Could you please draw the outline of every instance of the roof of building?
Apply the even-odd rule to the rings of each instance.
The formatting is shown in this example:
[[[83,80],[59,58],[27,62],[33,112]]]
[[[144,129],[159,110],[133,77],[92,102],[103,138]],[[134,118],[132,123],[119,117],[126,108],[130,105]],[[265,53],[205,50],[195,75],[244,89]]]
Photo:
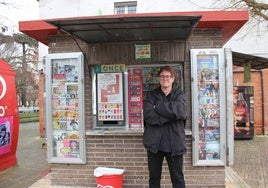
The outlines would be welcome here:
[[[233,51],[232,53],[233,65],[240,66],[240,67],[244,67],[245,64],[250,63],[251,67],[251,69],[261,70],[262,69],[268,68],[268,58],[257,56],[247,54],[236,52]]]
[[[49,36],[61,33],[70,34],[86,42],[106,42],[139,41],[162,40],[174,40],[187,39],[195,27],[200,28],[220,28],[222,31],[222,38],[223,44],[227,42],[248,20],[248,11],[196,11],[194,12],[174,12],[152,13],[134,14],[112,15],[78,17],[66,18],[59,18],[43,20],[23,21],[19,22],[19,30],[29,36],[47,45],[49,42]]]

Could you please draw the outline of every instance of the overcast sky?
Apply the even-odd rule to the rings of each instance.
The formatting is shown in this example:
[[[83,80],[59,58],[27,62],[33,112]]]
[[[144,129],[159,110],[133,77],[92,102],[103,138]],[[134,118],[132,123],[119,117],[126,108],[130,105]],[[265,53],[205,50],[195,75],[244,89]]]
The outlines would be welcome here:
[[[1,23],[4,23],[9,28],[9,32],[14,32],[18,31],[18,23],[19,21],[32,20],[36,20],[39,18],[38,7],[38,2],[35,0],[0,0],[0,15]]]
[[[28,20],[35,20],[39,19],[39,3],[35,0],[0,0],[0,24],[5,24],[9,28],[8,34],[14,33],[18,32],[18,22]],[[267,49],[268,38],[267,34],[260,36],[256,34],[242,39],[239,37],[234,36],[224,47],[231,47],[235,51],[268,57],[268,47]]]

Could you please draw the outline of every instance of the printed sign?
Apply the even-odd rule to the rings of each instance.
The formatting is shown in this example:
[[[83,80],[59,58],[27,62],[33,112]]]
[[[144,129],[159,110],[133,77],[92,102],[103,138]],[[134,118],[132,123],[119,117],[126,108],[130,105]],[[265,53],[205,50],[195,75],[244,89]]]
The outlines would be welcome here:
[[[135,59],[138,60],[144,60],[151,59],[151,51],[150,44],[136,44],[135,47]]]

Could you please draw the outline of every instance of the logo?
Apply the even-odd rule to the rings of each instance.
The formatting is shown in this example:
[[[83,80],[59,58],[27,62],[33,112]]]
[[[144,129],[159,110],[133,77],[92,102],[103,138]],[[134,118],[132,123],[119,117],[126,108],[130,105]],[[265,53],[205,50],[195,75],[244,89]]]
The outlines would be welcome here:
[[[98,183],[97,188],[115,188],[112,186],[108,185],[104,185],[104,186],[100,184],[99,185]]]
[[[2,84],[2,92],[0,89],[0,100],[5,96],[7,88],[6,85],[6,83],[3,77],[1,75],[0,77],[0,87]]]

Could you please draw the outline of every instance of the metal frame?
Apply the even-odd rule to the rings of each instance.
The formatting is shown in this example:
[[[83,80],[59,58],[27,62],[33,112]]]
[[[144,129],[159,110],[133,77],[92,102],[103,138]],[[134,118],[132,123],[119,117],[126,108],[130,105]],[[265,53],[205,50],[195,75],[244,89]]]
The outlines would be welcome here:
[[[47,141],[48,145],[47,158],[49,163],[53,163],[84,164],[86,163],[86,159],[85,136],[85,125],[84,94],[84,63],[83,54],[79,52],[75,53],[64,53],[48,54],[46,57],[46,117],[46,121]],[[59,157],[55,156],[54,151],[53,152],[55,146],[53,132],[53,120],[52,97],[52,88],[53,84],[52,73],[52,64],[53,60],[63,61],[67,59],[76,59],[78,74],[77,84],[78,88],[78,107],[79,131],[79,136],[77,140],[79,140],[79,157],[69,157],[61,156]],[[63,83],[67,86],[69,84]]]
[[[191,52],[191,64],[192,68],[191,72],[192,76],[192,120],[193,142],[193,154],[193,166],[224,166],[226,163],[227,148],[226,143],[226,98],[225,87],[226,89],[225,80],[225,68],[224,49],[192,49]],[[218,70],[218,84],[219,84],[215,99],[218,102],[209,102],[212,98],[207,101],[200,101],[204,98],[201,97],[206,86],[202,87],[198,79],[198,61],[198,57],[202,58],[202,56],[211,58],[212,63],[218,64],[217,68],[207,68],[203,71]],[[202,114],[202,109],[211,110],[214,104],[214,109],[219,109],[219,114],[218,118],[213,119],[211,115],[207,116]],[[219,123],[219,136],[218,140],[212,136],[212,142],[208,133],[211,133],[213,128],[218,131],[217,127],[213,124],[209,124],[214,121]],[[214,151],[209,148],[208,149],[209,145],[215,146],[219,148],[219,153]],[[206,64],[209,66],[214,66],[209,62]],[[214,156],[215,153],[219,156],[215,157]],[[215,108],[218,104],[219,108]],[[206,122],[203,125],[202,122]],[[207,157],[212,155],[212,157]],[[209,128],[207,127],[212,126]],[[202,157],[199,156],[206,156]]]

